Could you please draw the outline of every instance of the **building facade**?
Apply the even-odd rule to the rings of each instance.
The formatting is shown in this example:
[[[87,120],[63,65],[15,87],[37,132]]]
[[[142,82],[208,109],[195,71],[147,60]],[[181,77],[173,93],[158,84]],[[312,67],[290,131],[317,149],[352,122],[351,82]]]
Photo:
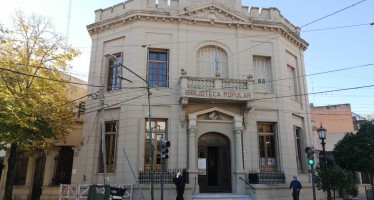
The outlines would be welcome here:
[[[287,186],[296,174],[306,187],[301,196],[311,197],[310,179],[304,149],[312,145],[313,137],[307,91],[303,53],[308,45],[300,36],[300,30],[283,17],[277,8],[262,9],[243,6],[240,0],[193,0],[153,1],[133,0],[95,11],[95,22],[86,27],[92,39],[89,85],[102,86],[100,98],[88,101],[81,148],[74,162],[72,182],[77,184],[128,183],[136,185],[145,178],[141,172],[154,169],[153,179],[163,165],[157,145],[162,140],[170,140],[169,159],[165,160],[165,171],[175,169],[185,169],[188,182],[185,193],[186,199],[196,198],[200,195],[214,193],[248,194],[252,199],[288,199],[292,196]],[[163,192],[166,199],[175,199],[175,186],[171,183],[164,184],[163,191],[156,179],[154,184],[140,183],[141,190],[135,189],[134,197],[149,199],[153,194],[158,197]],[[88,93],[96,92],[98,87],[88,87]]]

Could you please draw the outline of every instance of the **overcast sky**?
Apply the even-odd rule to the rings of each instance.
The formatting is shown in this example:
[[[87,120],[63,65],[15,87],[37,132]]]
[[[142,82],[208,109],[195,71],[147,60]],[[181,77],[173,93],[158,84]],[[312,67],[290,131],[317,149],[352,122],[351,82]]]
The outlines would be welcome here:
[[[242,0],[243,5],[263,8],[274,7],[278,8],[283,16],[296,26],[302,27],[301,37],[310,44],[304,54],[309,93],[315,93],[309,95],[309,101],[317,106],[351,103],[352,111],[363,116],[374,113],[374,26],[368,25],[374,21],[374,0],[315,0],[311,1],[289,0]],[[81,79],[87,79],[88,73],[91,42],[86,26],[94,22],[94,10],[111,6],[124,1],[120,0],[71,0],[71,7],[69,15],[69,0],[0,0],[0,23],[9,25],[11,18],[15,13],[15,9],[21,9],[28,15],[33,13],[51,18],[57,30],[66,35],[70,44],[84,53],[72,63],[74,67],[71,73]],[[68,18],[70,20],[68,29]]]

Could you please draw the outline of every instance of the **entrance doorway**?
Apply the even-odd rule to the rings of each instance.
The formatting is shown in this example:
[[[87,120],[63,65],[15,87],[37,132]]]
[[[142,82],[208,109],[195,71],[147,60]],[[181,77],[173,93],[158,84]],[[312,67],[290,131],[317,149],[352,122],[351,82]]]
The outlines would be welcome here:
[[[230,147],[230,143],[227,137],[221,134],[217,133],[206,133],[199,138],[198,144],[199,172],[198,180],[200,193],[232,193],[231,184],[231,168]]]

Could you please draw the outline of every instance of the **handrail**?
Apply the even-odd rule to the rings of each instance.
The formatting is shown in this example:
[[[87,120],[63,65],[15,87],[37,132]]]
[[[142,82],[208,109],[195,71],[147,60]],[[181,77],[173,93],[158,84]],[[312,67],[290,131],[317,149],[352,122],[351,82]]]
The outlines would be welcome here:
[[[245,184],[249,186],[252,190],[256,190],[254,187],[241,177],[239,175],[239,179],[245,182]]]

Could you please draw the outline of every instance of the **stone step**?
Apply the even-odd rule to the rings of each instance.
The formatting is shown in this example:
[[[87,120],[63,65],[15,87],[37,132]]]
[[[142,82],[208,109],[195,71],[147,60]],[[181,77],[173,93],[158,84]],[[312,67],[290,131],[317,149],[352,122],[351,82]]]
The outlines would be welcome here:
[[[195,200],[200,200],[198,199],[205,200],[214,200],[218,199],[233,200],[252,200],[252,199],[251,195],[247,194],[241,194],[223,193],[205,193],[203,194],[197,194],[192,196],[192,199]]]

